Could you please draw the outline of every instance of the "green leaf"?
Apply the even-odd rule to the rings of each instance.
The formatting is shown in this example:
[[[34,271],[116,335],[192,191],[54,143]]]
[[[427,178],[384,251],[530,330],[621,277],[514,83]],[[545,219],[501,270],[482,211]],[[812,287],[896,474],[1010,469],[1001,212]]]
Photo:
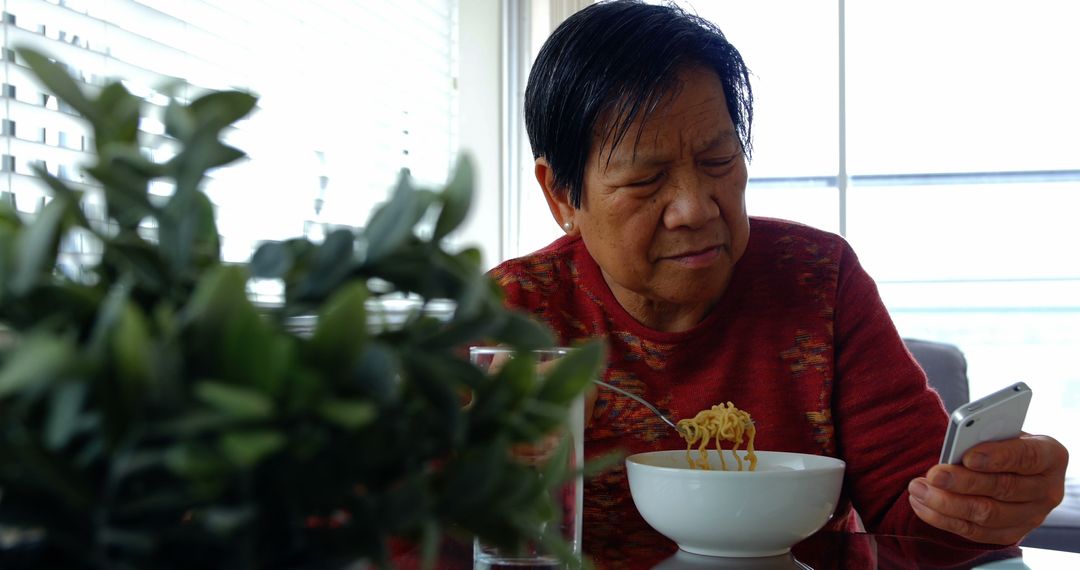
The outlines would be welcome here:
[[[198,498],[216,498],[221,491],[232,468],[217,451],[205,445],[186,443],[171,447],[166,451],[165,465],[172,472],[188,479],[191,486],[191,494]]]
[[[296,351],[291,338],[274,329],[245,298],[244,303],[234,309],[225,322],[223,330],[219,331],[218,346],[210,351],[216,354],[216,359],[209,362],[217,374],[231,382],[255,388],[275,399],[280,396],[286,377],[292,373],[296,359]]]
[[[406,530],[413,530],[429,508],[428,501],[428,488],[423,481],[423,476],[419,471],[410,474],[403,480],[396,483],[382,492],[382,500],[380,518],[382,528],[390,533],[400,533]]]
[[[116,142],[121,142],[134,145],[137,141],[137,137],[139,122],[141,99],[132,95],[121,82],[110,82],[101,90],[95,103],[97,108],[97,120],[95,134],[95,142],[99,149]]]
[[[500,328],[491,335],[496,342],[510,345],[525,350],[533,350],[553,347],[554,339],[550,329],[534,320],[526,314],[516,311],[507,311],[505,320],[501,324]]]
[[[43,491],[44,495],[67,504],[62,506],[54,504],[51,508],[43,509],[52,514],[57,510],[72,512],[91,508],[94,497],[89,480],[61,453],[51,453],[42,447],[36,438],[24,437],[12,442],[9,437],[4,448],[5,453],[4,462],[17,465],[23,473],[20,479],[36,492]],[[11,492],[5,489],[5,495]]]
[[[419,351],[411,351],[401,359],[407,372],[406,378],[408,384],[416,389],[426,403],[428,410],[424,415],[432,415],[431,419],[438,427],[438,432],[430,434],[431,443],[447,445],[458,443],[463,436],[464,425],[461,419],[462,411],[463,387],[458,383],[459,379],[445,373],[444,365],[447,360],[445,356]]]
[[[251,507],[234,508],[216,507],[212,508],[201,509],[194,511],[192,520],[205,528],[214,535],[225,537],[231,536],[248,526],[256,518],[256,512]]]
[[[461,154],[455,167],[453,176],[441,195],[443,205],[435,227],[433,240],[440,240],[461,224],[466,217],[471,204],[471,200],[474,183],[474,166],[470,158]]]
[[[173,174],[176,184],[175,191],[169,205],[177,204],[176,208],[182,213],[193,195],[200,194],[199,188],[208,170],[231,163],[244,157],[245,153],[220,141],[216,131],[204,129],[202,125],[196,124],[196,130],[178,153],[164,165],[165,170]]]
[[[449,463],[444,472],[445,478],[443,488],[446,492],[441,493],[440,500],[448,509],[462,511],[479,508],[491,502],[491,495],[498,491],[509,457],[505,446],[493,442],[489,444],[468,448],[464,455],[456,457]]]
[[[43,180],[50,188],[57,197],[65,200],[69,204],[78,204],[82,197],[83,193],[70,187],[62,180],[52,175],[40,164],[35,163],[30,167],[35,176]],[[81,210],[76,208],[78,215],[78,220],[83,227],[89,228],[89,224]]]
[[[19,230],[0,224],[0,307],[8,302],[6,298],[9,284],[13,277],[15,261],[15,244],[17,240]]]
[[[468,410],[470,423],[470,431],[474,437],[485,440],[498,434],[494,428],[498,423],[499,418],[505,414],[516,412],[512,387],[507,384],[496,381],[495,378],[491,378],[481,389],[475,391]]]
[[[98,141],[100,148],[98,163],[85,169],[88,174],[101,183],[104,188],[108,215],[116,220],[122,228],[133,230],[146,216],[157,216],[157,208],[150,200],[148,192],[150,181],[161,174],[162,167],[144,158],[131,142]]]
[[[141,291],[164,294],[174,285],[172,275],[158,248],[133,233],[106,241],[102,259],[102,265],[113,267],[121,274],[129,275],[132,281],[132,286]]]
[[[180,417],[158,422],[152,422],[147,429],[147,435],[157,437],[168,437],[191,438],[221,431],[247,421],[243,418],[215,410],[196,410],[187,412]]]
[[[242,266],[220,266],[207,271],[197,284],[189,302],[183,311],[182,324],[189,366],[207,376],[235,384],[259,389],[271,398],[280,395],[285,375],[292,372],[296,356],[290,338],[262,316],[246,295],[246,274]]]
[[[14,194],[4,191],[4,199],[0,199],[0,228],[11,230],[17,230],[22,228],[23,224],[21,219],[14,208]],[[31,168],[40,168],[35,163]],[[9,197],[12,202],[7,202]]]
[[[50,403],[47,422],[45,426],[44,438],[45,444],[50,450],[58,450],[67,445],[80,426],[80,412],[85,400],[87,390],[85,384],[80,382],[71,382],[63,385],[53,392]]]
[[[92,103],[85,95],[75,80],[62,65],[52,62],[46,55],[27,47],[16,47],[15,50],[27,63],[36,77],[46,88],[72,107],[82,115],[92,120],[96,119],[96,109]]]
[[[354,251],[355,237],[351,230],[345,229],[338,229],[327,235],[323,243],[315,250],[311,260],[311,267],[307,274],[300,293],[303,299],[320,300],[337,288],[348,277],[354,266]]]
[[[117,478],[123,478],[165,465],[167,458],[167,449],[155,447],[148,449],[143,449],[136,446],[122,448],[114,457],[116,461],[113,474]]]
[[[71,341],[65,337],[42,334],[36,334],[23,339],[0,371],[0,398],[16,393],[29,386],[57,380],[61,373],[72,364],[77,355],[76,349]]]
[[[217,131],[235,122],[249,114],[254,108],[258,98],[250,92],[234,91],[213,91],[196,99],[188,107],[199,125]]]
[[[329,392],[326,380],[315,371],[302,367],[296,367],[290,369],[286,379],[273,388],[276,398],[284,404],[286,413],[295,414],[305,414],[317,412],[316,407],[330,397],[335,397]],[[293,351],[289,351],[291,359]]]
[[[512,398],[514,407],[527,396],[532,394],[537,383],[537,363],[532,354],[526,351],[519,351],[511,358],[501,363],[493,362],[492,366],[500,366],[495,375],[494,381],[511,388]]]
[[[357,360],[367,337],[367,328],[365,302],[369,296],[364,282],[354,281],[345,285],[330,298],[320,311],[316,327],[310,343],[314,360],[328,375],[343,377],[347,376],[353,363]]]
[[[294,258],[291,246],[284,242],[263,242],[252,256],[249,266],[253,277],[271,279],[284,277],[293,266]]]
[[[172,271],[179,276],[189,275],[195,269],[216,264],[220,259],[220,243],[214,216],[213,206],[206,195],[200,192],[182,194],[178,192],[172,197],[163,210],[159,222],[159,243],[163,256],[169,260]]]
[[[482,257],[482,252],[478,249],[474,247],[469,247],[460,251],[453,256],[469,273],[481,271]]]
[[[589,479],[622,464],[627,454],[622,450],[617,449],[593,458],[587,461],[581,470],[582,475],[585,479]]]
[[[401,367],[398,355],[393,346],[379,341],[373,340],[365,345],[352,370],[351,385],[360,395],[370,398],[380,404],[385,405],[396,401],[400,395],[400,381]]]
[[[459,316],[464,319],[480,315],[488,306],[490,298],[489,283],[490,277],[476,270],[469,276],[464,278],[460,293],[456,297],[456,303],[455,317]]]
[[[210,471],[209,467],[215,464],[211,457],[201,446],[186,443],[170,447],[166,453],[165,460],[166,466],[176,474],[191,476]]]
[[[184,493],[180,493],[175,489],[168,489],[158,492],[151,491],[128,500],[117,501],[113,506],[113,516],[120,519],[132,519],[142,517],[169,516],[177,512],[185,512],[190,508],[191,498]],[[155,465],[145,465],[146,470],[162,465],[160,458]],[[155,545],[161,540],[154,536],[153,531],[146,531],[154,540]]]
[[[221,142],[215,138],[209,137],[202,141],[196,140],[196,144],[185,149],[186,167],[192,172],[204,173],[208,170],[230,164],[247,156],[245,152],[230,145]],[[201,179],[201,176],[192,176],[193,179]]]
[[[419,218],[416,214],[420,200],[407,172],[401,171],[392,199],[378,208],[370,218],[364,232],[367,244],[366,263],[371,264],[377,262],[401,246],[412,234],[413,229]]]
[[[554,365],[545,375],[537,396],[538,400],[560,404],[568,404],[588,387],[592,380],[600,377],[605,353],[603,339],[594,339],[571,351],[565,356],[556,360]]]
[[[193,239],[193,249],[194,259],[200,269],[220,263],[220,236],[217,230],[215,213],[213,205],[209,198],[204,193],[197,193],[193,210],[189,218],[194,220]]]
[[[274,409],[274,404],[267,396],[253,389],[210,381],[203,381],[196,384],[194,388],[195,395],[200,400],[218,410],[237,417],[256,419],[262,419],[271,417]]]
[[[127,393],[132,405],[137,406],[146,384],[151,381],[153,374],[152,358],[154,351],[149,323],[146,317],[137,305],[129,301],[123,307],[112,338],[112,351],[115,361],[119,384]]]
[[[569,434],[564,433],[554,451],[547,459],[547,461],[540,467],[542,478],[546,483],[549,489],[553,489],[566,481],[571,465],[571,453],[573,449],[573,441]]]
[[[436,567],[440,541],[442,537],[441,529],[439,523],[435,520],[429,519],[424,521],[421,531],[421,568],[424,570],[429,570]]]
[[[191,139],[196,128],[196,121],[194,115],[190,109],[179,102],[175,99],[171,99],[165,111],[164,118],[165,130],[166,134],[181,141],[187,141]]]
[[[575,554],[569,543],[565,540],[555,531],[558,525],[549,525],[555,528],[549,528],[541,536],[541,541],[546,551],[555,555],[555,557],[561,561],[567,570],[576,570],[584,568],[580,555]]]
[[[531,431],[547,434],[565,422],[568,415],[568,410],[566,405],[538,400],[528,400],[523,405],[519,419],[528,423]]]
[[[234,432],[223,435],[221,439],[221,452],[235,465],[243,467],[252,467],[269,455],[281,449],[288,440],[279,432],[267,430],[258,430],[256,431]]]
[[[196,323],[207,330],[222,329],[227,319],[237,307],[248,304],[246,293],[246,273],[242,267],[232,266],[222,266],[211,269],[201,276],[184,311],[185,322]]]
[[[130,297],[131,284],[129,279],[120,279],[111,286],[104,298],[98,305],[87,348],[96,356],[103,357],[108,347],[112,333],[121,318]]]
[[[21,233],[17,251],[17,267],[11,286],[12,291],[18,295],[26,294],[46,273],[51,271],[55,265],[59,241],[63,228],[63,222],[68,210],[67,202],[60,199],[54,199],[47,204],[28,228]]]
[[[113,550],[120,550],[144,555],[152,551],[157,541],[151,532],[124,529],[107,526],[98,529],[99,537],[103,547]]]
[[[111,164],[124,168],[141,177],[148,179],[161,177],[167,174],[165,166],[146,157],[138,146],[131,144],[123,144],[111,143],[102,150],[99,162]]]
[[[424,347],[437,350],[471,345],[492,336],[492,333],[501,327],[503,316],[502,311],[492,314],[484,312],[466,318],[460,314],[460,305],[452,321],[435,331],[431,335],[419,338],[417,343]]]
[[[320,415],[327,420],[345,429],[354,430],[368,425],[377,415],[377,408],[369,402],[335,399],[323,403],[319,410]]]
[[[499,492],[495,494],[496,499],[490,507],[495,513],[502,512],[509,518],[517,514],[524,514],[534,520],[538,518],[538,513],[530,511],[530,506],[534,507],[538,500],[547,502],[548,496],[538,471],[531,467],[526,467],[513,462],[508,462],[504,467],[504,476],[501,481]],[[526,525],[535,528],[534,523]],[[550,500],[546,506],[550,509]],[[543,513],[539,513],[544,520]]]
[[[547,426],[538,426],[528,419],[520,415],[505,415],[502,419],[502,424],[506,427],[512,441],[515,442],[535,442],[539,441],[548,434]]]

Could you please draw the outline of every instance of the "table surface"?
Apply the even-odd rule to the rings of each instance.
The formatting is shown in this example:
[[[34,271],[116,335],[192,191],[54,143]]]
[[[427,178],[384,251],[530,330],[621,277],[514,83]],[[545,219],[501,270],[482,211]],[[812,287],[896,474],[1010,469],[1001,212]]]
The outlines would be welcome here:
[[[861,533],[821,532],[798,544],[786,555],[764,558],[723,558],[695,555],[673,548],[669,556],[659,561],[642,561],[632,569],[677,570],[734,569],[773,570],[946,569],[1013,570],[1057,570],[1065,568],[1080,568],[1080,554],[1016,546],[992,550],[969,550],[946,546],[922,539]],[[471,545],[444,543],[436,568],[445,570],[472,568]],[[415,558],[406,555],[406,560],[397,560],[399,568],[411,568],[417,565]]]
[[[1080,568],[1080,554],[1023,547],[1011,547],[995,550],[971,550],[952,548],[925,540],[885,535],[836,533],[819,533],[795,547],[789,555],[756,559],[725,559],[699,556],[679,551],[652,567],[659,570],[714,569],[739,568],[769,570],[830,570],[871,568],[882,569],[915,569],[930,568],[1012,570],[1046,570],[1066,568]]]

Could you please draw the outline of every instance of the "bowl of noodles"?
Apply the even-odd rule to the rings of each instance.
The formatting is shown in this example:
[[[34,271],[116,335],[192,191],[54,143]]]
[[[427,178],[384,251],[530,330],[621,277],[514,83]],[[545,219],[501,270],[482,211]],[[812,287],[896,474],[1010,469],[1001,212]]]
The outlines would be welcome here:
[[[635,506],[649,525],[678,544],[680,549],[698,555],[732,557],[763,557],[780,555],[824,526],[837,506],[846,463],[836,458],[798,453],[753,450],[753,425],[748,415],[728,414],[730,410],[739,411],[728,403],[728,411],[710,415],[695,428],[687,425],[691,420],[680,421],[680,430],[688,441],[687,449],[646,452],[632,455],[626,459],[628,481]],[[717,419],[718,414],[732,418]]]

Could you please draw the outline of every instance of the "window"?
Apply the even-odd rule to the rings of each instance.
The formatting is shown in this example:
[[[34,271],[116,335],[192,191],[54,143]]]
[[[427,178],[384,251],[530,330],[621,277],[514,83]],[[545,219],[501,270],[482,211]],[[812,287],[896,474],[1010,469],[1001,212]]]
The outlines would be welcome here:
[[[968,356],[971,396],[978,397],[1017,380],[1025,380],[1035,392],[1025,429],[1054,435],[1076,455],[1080,452],[1080,434],[1068,420],[1080,411],[1080,375],[1070,355],[1080,343],[1080,255],[1076,254],[1075,220],[1080,210],[1080,89],[1068,54],[1080,53],[1080,39],[1071,28],[1080,16],[1080,6],[1064,0],[1018,2],[965,0],[892,3],[793,0],[763,3],[679,2],[718,24],[742,53],[755,76],[755,152],[747,198],[751,213],[798,220],[846,236],[875,280],[902,335],[956,343]],[[1075,461],[1069,474],[1080,474]]]
[[[458,152],[458,67],[457,0],[366,0],[361,2],[266,0],[223,2],[205,0],[7,0],[3,13],[2,118],[0,187],[22,212],[35,213],[46,198],[42,185],[30,176],[29,163],[42,160],[50,171],[76,183],[86,182],[78,168],[89,146],[87,126],[41,90],[11,49],[19,45],[33,46],[65,62],[91,90],[111,77],[123,78],[130,91],[151,99],[150,116],[141,124],[148,153],[162,161],[173,153],[160,121],[166,82],[179,81],[181,97],[194,98],[203,89],[244,88],[260,95],[257,111],[228,134],[229,142],[250,154],[250,161],[214,172],[205,189],[216,207],[225,261],[247,261],[257,241],[307,235],[318,240],[324,224],[362,226],[373,206],[385,199],[399,170],[406,167],[422,186],[443,184]]]
[[[1072,29],[1080,17],[1080,5],[1069,0],[964,0],[885,3],[836,0],[775,0],[767,3],[677,0],[685,9],[714,21],[741,52],[751,70],[755,99],[754,154],[746,199],[751,214],[792,219],[846,236],[875,280],[902,335],[957,344],[968,358],[971,397],[982,396],[1014,381],[1025,380],[1036,393],[1024,428],[1056,437],[1076,456],[1080,454],[1080,434],[1068,421],[1080,411],[1080,372],[1070,356],[1080,342],[1080,263],[1075,226],[1080,207],[1080,92],[1072,56],[1080,52],[1080,37]],[[523,173],[516,215],[520,223],[508,227],[506,258],[527,253],[560,236],[532,179]],[[1070,476],[1080,476],[1080,462],[1072,461]]]

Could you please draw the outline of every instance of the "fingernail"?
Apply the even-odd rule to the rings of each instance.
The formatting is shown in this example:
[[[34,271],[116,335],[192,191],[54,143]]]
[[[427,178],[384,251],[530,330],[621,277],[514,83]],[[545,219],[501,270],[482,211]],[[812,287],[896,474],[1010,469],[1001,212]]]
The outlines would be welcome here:
[[[928,486],[921,481],[912,481],[909,485],[909,494],[913,497],[921,501],[925,500],[929,490]]]
[[[966,461],[967,466],[974,469],[983,469],[988,466],[989,458],[985,453],[979,452],[974,452],[969,454]]]
[[[950,488],[952,480],[952,476],[949,472],[943,471],[939,471],[934,473],[930,481],[936,487],[946,490]]]

